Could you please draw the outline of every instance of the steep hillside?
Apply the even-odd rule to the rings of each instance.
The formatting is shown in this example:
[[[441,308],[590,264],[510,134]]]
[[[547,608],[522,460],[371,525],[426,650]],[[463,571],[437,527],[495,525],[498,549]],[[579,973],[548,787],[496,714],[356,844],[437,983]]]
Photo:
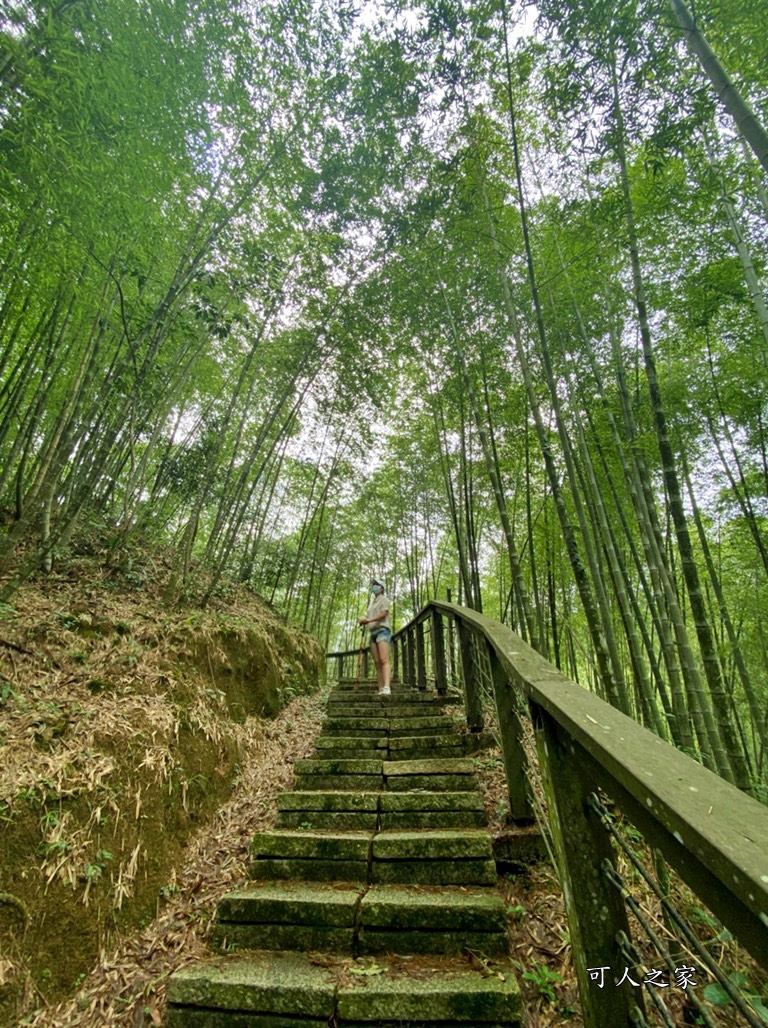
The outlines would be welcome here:
[[[248,591],[236,586],[203,611],[181,593],[161,555],[137,551],[118,564],[106,565],[100,552],[76,557],[56,575],[26,587],[0,615],[0,1023],[12,1023],[25,1009],[65,996],[120,931],[153,919],[193,830],[211,818],[230,793],[233,779],[254,741],[252,720],[271,717],[289,700],[317,687],[323,672],[322,651],[316,640],[289,626]]]

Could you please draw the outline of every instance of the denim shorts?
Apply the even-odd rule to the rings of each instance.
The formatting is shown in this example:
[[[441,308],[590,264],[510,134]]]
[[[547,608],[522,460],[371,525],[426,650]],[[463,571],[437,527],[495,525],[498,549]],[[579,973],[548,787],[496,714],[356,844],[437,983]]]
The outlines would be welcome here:
[[[390,628],[384,627],[377,629],[371,633],[370,638],[370,644],[382,642],[390,643],[392,635]]]

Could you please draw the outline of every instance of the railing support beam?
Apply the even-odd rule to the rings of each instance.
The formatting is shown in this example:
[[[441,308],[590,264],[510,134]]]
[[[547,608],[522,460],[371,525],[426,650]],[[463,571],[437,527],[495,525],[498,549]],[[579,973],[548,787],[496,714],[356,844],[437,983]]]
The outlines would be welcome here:
[[[458,617],[456,622],[463,673],[465,706],[467,722],[470,731],[477,732],[482,730],[484,725],[479,683],[475,668],[471,650],[471,633],[469,627]]]
[[[539,758],[562,887],[568,916],[572,953],[576,969],[584,1024],[592,1028],[614,1028],[635,1023],[634,1009],[642,1006],[641,990],[625,982],[618,987],[613,984],[621,975],[616,975],[617,935],[621,930],[631,938],[625,905],[619,892],[608,881],[600,869],[604,860],[613,858],[610,840],[587,801],[595,784],[584,772],[581,762],[570,753],[556,721],[540,707],[534,706],[533,712]],[[607,987],[600,989],[590,977],[588,968],[610,967],[605,973]]]
[[[500,739],[512,819],[516,822],[529,823],[534,819],[531,801],[526,752],[524,746],[524,734],[522,724],[516,708],[514,691],[507,675],[492,646],[488,643],[488,653],[499,726]]]
[[[426,661],[425,650],[424,624],[421,620],[416,626],[416,651],[417,673],[417,682],[419,690],[426,690],[427,686]]]
[[[416,670],[415,647],[415,635],[412,629],[407,634],[406,641],[408,656],[408,684],[412,687],[416,687]]]
[[[445,655],[443,625],[442,614],[433,608],[431,615],[433,647],[433,667],[437,693],[444,696],[447,691],[447,679]]]

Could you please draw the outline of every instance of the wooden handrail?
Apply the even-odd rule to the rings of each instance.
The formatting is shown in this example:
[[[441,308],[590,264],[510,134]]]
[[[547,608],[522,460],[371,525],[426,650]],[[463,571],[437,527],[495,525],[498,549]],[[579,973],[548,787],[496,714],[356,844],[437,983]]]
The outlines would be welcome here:
[[[568,908],[572,942],[586,1024],[614,1027],[631,1022],[630,1009],[638,1000],[629,989],[595,990],[587,968],[611,964],[617,932],[627,931],[625,906],[600,869],[612,852],[590,802],[594,791],[601,789],[743,945],[764,966],[768,966],[768,809],[584,688],[571,681],[505,625],[465,607],[434,599],[393,636],[393,644],[402,646],[419,625],[431,617],[454,619],[465,649],[469,629],[484,639],[487,646],[509,793],[521,811],[521,774],[526,774],[516,710],[527,706],[533,722],[561,879]],[[468,715],[477,709],[478,697],[469,697],[465,674],[465,699]],[[349,656],[357,651],[329,654],[329,658]]]

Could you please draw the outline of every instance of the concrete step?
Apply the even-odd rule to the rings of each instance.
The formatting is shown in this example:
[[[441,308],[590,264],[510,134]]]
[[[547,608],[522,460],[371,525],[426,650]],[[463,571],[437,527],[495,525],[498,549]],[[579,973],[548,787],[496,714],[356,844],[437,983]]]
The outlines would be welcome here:
[[[464,962],[436,957],[426,973],[414,976],[408,962],[379,959],[373,968],[369,961],[324,960],[322,967],[303,954],[263,952],[256,951],[202,962],[178,970],[170,979],[166,1028],[245,1028],[327,1028],[329,1022],[347,1028],[514,1028],[521,1023],[521,997],[510,963],[501,961],[491,965],[493,973],[468,969]]]

